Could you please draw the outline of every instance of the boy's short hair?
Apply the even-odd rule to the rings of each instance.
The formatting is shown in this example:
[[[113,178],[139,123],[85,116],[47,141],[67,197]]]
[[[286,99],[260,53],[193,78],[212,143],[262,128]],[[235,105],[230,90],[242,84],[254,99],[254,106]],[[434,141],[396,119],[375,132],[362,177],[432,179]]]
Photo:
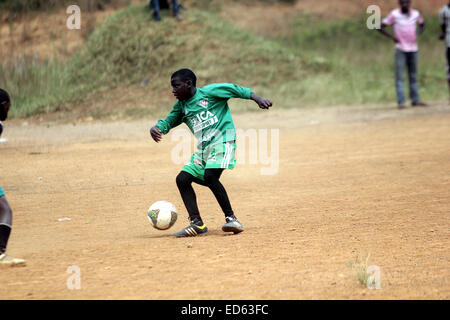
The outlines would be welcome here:
[[[8,93],[4,90],[0,88],[0,103],[5,102],[10,102],[10,97]]]
[[[171,79],[178,77],[181,81],[191,80],[194,86],[196,86],[196,76],[192,70],[185,68],[184,68],[174,72],[171,77]]]

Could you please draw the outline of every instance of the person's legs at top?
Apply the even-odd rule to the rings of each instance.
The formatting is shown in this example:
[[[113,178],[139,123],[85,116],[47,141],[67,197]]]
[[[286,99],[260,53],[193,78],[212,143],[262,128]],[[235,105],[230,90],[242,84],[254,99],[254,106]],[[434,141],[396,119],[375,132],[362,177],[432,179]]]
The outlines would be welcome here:
[[[398,106],[399,108],[403,108],[405,107],[405,103],[406,97],[405,99],[404,82],[404,76],[406,65],[406,53],[398,49],[396,49],[395,58],[395,83],[397,98]]]
[[[161,19],[160,9],[160,5],[159,0],[150,0],[149,6],[152,10],[153,8],[153,17],[155,20],[156,21],[160,21]]]
[[[172,0],[172,8],[173,16],[180,20],[182,19],[182,17],[180,13],[180,7],[178,3],[178,0]]]

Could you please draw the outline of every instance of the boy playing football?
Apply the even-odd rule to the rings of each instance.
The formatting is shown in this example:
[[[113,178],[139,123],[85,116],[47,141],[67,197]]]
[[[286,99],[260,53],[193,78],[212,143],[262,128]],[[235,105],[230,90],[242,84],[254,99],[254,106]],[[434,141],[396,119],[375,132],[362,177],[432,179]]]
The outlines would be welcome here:
[[[187,237],[207,234],[207,228],[201,218],[197,204],[195,191],[192,186],[193,182],[210,188],[224,213],[226,222],[221,229],[225,232],[239,233],[244,230],[242,225],[237,219],[232,209],[226,190],[219,180],[224,169],[233,169],[236,163],[235,157],[236,139],[235,128],[227,101],[231,98],[253,99],[261,109],[268,109],[273,105],[270,100],[259,97],[250,89],[227,83],[213,84],[200,88],[196,88],[196,76],[190,69],[181,69],[172,74],[171,79],[172,91],[178,101],[165,119],[161,119],[150,130],[151,137],[158,143],[161,139],[163,134],[167,134],[170,130],[184,122],[199,141],[197,150],[176,178],[178,188],[189,215],[190,225],[173,235],[180,237]]]

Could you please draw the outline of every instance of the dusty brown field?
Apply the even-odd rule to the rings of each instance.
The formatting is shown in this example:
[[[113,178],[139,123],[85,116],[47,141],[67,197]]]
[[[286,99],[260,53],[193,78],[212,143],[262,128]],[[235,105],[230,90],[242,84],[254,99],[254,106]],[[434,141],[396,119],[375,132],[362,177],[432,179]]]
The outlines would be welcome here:
[[[168,135],[162,143],[156,144],[149,139],[148,130],[153,121],[67,124],[26,124],[15,120],[5,124],[6,143],[0,143],[2,166],[1,181],[14,212],[14,225],[9,247],[10,255],[27,259],[27,267],[2,269],[0,273],[0,299],[319,299],[450,299],[450,228],[450,106],[438,105],[425,109],[410,109],[400,112],[393,108],[339,108],[302,111],[272,111],[234,116],[238,128],[280,128],[280,169],[277,175],[260,176],[260,165],[242,164],[224,174],[223,178],[236,213],[247,230],[236,236],[225,235],[220,229],[223,222],[222,215],[210,191],[198,185],[199,206],[211,234],[202,238],[179,239],[171,237],[172,232],[185,226],[187,215],[173,180],[181,167],[170,162],[170,152],[176,143]],[[152,202],[163,199],[171,201],[179,208],[180,218],[170,231],[158,231],[150,227],[145,211]],[[381,290],[370,290],[358,284],[355,274],[345,265],[371,253],[369,263],[381,269]],[[65,271],[74,264],[81,269],[81,290],[68,290],[66,282],[70,275]],[[61,217],[70,217],[71,221],[59,222]]]

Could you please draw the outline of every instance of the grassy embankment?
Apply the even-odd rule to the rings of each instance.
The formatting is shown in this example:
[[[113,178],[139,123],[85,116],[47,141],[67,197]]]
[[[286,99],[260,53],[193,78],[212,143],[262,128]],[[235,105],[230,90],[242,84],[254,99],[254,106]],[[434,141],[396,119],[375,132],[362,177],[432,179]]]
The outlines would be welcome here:
[[[139,107],[122,110],[138,117],[164,115],[174,101],[170,94],[169,79],[171,73],[179,67],[191,67],[199,77],[199,86],[213,82],[231,82],[251,87],[258,93],[273,99],[278,107],[296,107],[338,105],[395,103],[395,93],[393,87],[393,44],[374,31],[366,29],[364,19],[340,21],[321,21],[312,16],[303,15],[294,20],[291,34],[273,39],[266,39],[235,27],[211,12],[195,9],[188,9],[181,25],[173,19],[166,18],[157,26],[150,18],[150,14],[146,6],[129,7],[116,13],[94,30],[84,48],[69,60],[63,61],[54,60],[42,61],[27,57],[0,65],[0,86],[10,91],[14,99],[11,117],[22,117],[68,109],[74,106],[87,104],[115,88],[123,95],[132,94],[133,89],[146,91],[144,101],[139,101]],[[439,32],[437,22],[431,19],[421,41],[419,81],[423,100],[444,100],[447,94],[446,87],[442,43],[436,40]],[[252,104],[237,100],[232,105],[234,112],[255,108]],[[121,109],[117,108],[112,111],[96,112],[93,116],[104,117]]]

